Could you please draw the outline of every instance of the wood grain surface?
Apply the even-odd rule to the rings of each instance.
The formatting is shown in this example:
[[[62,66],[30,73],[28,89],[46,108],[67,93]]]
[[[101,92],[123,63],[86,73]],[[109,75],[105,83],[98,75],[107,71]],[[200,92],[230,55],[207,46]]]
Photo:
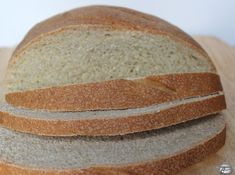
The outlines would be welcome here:
[[[235,172],[235,49],[228,45],[222,41],[213,37],[198,36],[194,38],[203,46],[203,48],[207,51],[214,63],[221,77],[222,82],[225,93],[227,105],[227,110],[222,112],[226,119],[227,125],[227,138],[225,146],[219,151],[217,153],[210,156],[203,161],[197,164],[186,169],[182,172],[177,175],[218,175],[220,174],[218,170],[220,164],[224,163],[228,163],[233,167]],[[12,48],[0,48],[0,85],[5,73],[8,60],[13,50]]]

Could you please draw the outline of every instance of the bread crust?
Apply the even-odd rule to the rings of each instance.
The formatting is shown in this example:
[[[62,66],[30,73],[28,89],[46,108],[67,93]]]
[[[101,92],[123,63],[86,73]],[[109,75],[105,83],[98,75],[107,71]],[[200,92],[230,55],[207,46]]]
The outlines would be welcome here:
[[[226,108],[225,100],[224,95],[220,95],[212,98],[207,99],[200,101],[184,104],[154,113],[149,113],[138,115],[114,118],[105,117],[97,119],[64,120],[42,119],[34,119],[29,117],[23,116],[17,116],[7,112],[0,111],[0,125],[15,130],[39,135],[58,136],[71,136],[78,135],[101,136],[122,135],[137,132],[161,128],[164,127],[180,123],[212,114],[217,113]]]
[[[137,164],[132,164],[113,166],[101,166],[93,167],[85,169],[61,170],[51,170],[35,169],[28,167],[22,167],[5,162],[0,162],[0,174],[3,175],[63,175],[121,175],[142,175],[146,174],[159,175],[167,175],[171,174],[176,173],[187,167],[192,165],[202,160],[207,156],[219,150],[223,146],[225,142],[226,132],[225,126],[221,131],[217,133],[214,137],[210,138],[203,143],[196,145],[190,149],[186,150],[182,152],[179,152],[169,157],[165,157],[161,159],[157,160],[150,161]]]
[[[61,111],[83,111],[100,110],[123,109],[139,108],[161,103],[193,97],[206,95],[215,93],[222,90],[222,86],[218,75],[213,73],[180,73],[178,74],[174,74],[154,76],[150,76],[145,78],[132,80],[125,80],[121,79],[117,80],[111,80],[102,82],[94,83],[78,84],[38,89],[20,92],[15,92],[6,94],[5,98],[8,103],[14,106],[24,108],[36,110]]]
[[[194,49],[206,57],[211,63],[213,65],[208,55],[199,44],[188,35],[184,32],[175,26],[157,17],[147,14],[143,13],[133,10],[121,7],[105,6],[89,6],[85,7],[79,8],[54,16],[38,24],[30,30],[26,36],[23,40],[14,51],[12,58],[10,62],[12,65],[20,53],[21,53],[26,49],[32,44],[41,38],[65,30],[69,27],[74,27],[83,25],[98,26],[102,26],[110,28],[114,30],[126,30],[141,31],[153,34],[164,35],[182,43],[183,44]],[[215,70],[214,66],[212,71],[216,71]]]

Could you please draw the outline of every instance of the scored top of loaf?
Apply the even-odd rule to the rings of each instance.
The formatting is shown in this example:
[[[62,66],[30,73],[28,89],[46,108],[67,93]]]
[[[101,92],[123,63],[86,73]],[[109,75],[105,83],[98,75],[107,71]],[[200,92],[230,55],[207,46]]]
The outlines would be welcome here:
[[[48,19],[38,24],[30,30],[22,42],[18,46],[13,54],[14,57],[33,40],[38,37],[42,35],[56,31],[69,26],[80,25],[106,25],[113,28],[118,29],[124,29],[141,31],[148,32],[154,34],[161,34],[166,35],[175,39],[183,42],[196,50],[205,56],[208,57],[207,53],[203,50],[201,46],[188,35],[177,27],[157,17],[147,14],[143,13],[133,10],[121,7],[103,6],[88,6],[86,7],[78,8],[55,16]]]

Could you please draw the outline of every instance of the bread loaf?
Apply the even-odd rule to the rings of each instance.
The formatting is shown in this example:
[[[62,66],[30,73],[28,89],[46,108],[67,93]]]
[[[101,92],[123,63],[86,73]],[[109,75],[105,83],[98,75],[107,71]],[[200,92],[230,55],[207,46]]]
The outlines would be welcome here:
[[[226,106],[220,81],[213,64],[206,53],[192,38],[176,27],[156,17],[139,12],[123,8],[106,6],[90,6],[73,10],[53,17],[36,25],[26,36],[16,49],[9,63],[5,83],[7,91],[1,94],[6,98],[1,100],[0,111],[3,126],[20,131],[42,135],[59,136],[84,135],[121,135],[160,128],[203,117],[223,110]]]
[[[207,54],[192,38],[176,27],[156,17],[125,8],[106,6],[90,6],[73,10],[53,17],[36,25],[26,36],[14,51],[8,66],[4,84],[0,86],[0,174],[7,175],[103,175],[142,175],[146,174],[159,175],[165,175],[175,173],[201,160],[208,155],[215,152],[225,144],[225,123],[223,117],[218,113],[226,107],[223,90],[215,68]]]

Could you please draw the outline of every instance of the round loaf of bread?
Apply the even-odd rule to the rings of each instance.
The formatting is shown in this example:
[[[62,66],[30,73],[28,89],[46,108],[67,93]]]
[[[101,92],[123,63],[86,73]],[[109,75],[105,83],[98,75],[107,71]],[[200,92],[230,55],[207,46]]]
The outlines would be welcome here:
[[[214,66],[205,51],[192,38],[176,27],[156,17],[129,9],[119,7],[103,6],[90,6],[73,10],[53,17],[36,25],[26,36],[14,52],[8,66],[6,77],[7,92],[0,92],[0,113],[3,126],[20,131],[43,135],[57,136],[90,135],[94,136],[107,135],[122,135],[160,128],[195,119],[219,112],[226,107],[222,87]]]

